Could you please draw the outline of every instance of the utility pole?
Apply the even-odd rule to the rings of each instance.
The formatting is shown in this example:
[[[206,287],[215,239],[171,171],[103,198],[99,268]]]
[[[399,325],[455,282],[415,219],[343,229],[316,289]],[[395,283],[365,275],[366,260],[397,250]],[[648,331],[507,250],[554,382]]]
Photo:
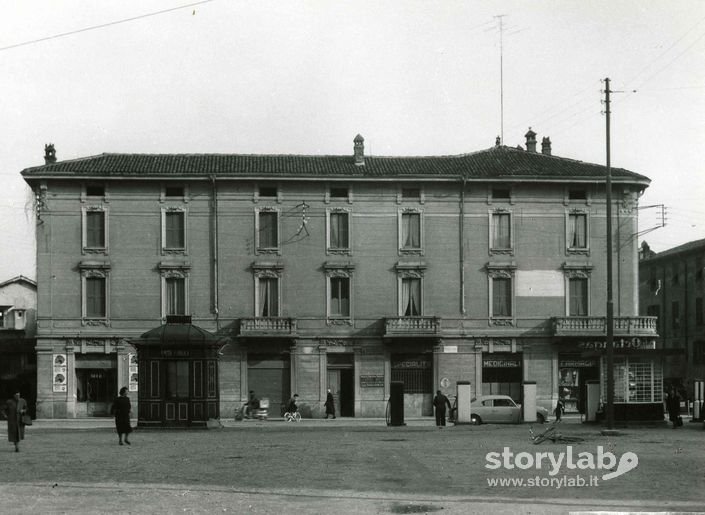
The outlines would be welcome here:
[[[614,309],[613,294],[612,237],[612,198],[610,140],[610,78],[605,78],[606,144],[606,222],[607,256],[607,292],[606,315],[606,368],[607,404],[606,409],[607,429],[612,430],[614,426],[614,360],[613,343],[614,339],[613,328]]]

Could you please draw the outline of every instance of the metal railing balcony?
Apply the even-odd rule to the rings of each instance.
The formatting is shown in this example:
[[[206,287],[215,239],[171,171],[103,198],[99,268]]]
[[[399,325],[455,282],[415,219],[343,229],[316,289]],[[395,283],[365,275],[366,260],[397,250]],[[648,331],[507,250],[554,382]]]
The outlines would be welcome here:
[[[385,319],[385,336],[419,336],[436,335],[440,333],[441,320],[440,317],[413,316],[409,317],[404,316],[402,317],[393,317]]]
[[[262,336],[266,335],[285,336],[292,336],[296,334],[296,319],[292,318],[278,317],[255,317],[251,318],[244,318],[240,320],[240,336]]]
[[[574,317],[553,317],[554,336],[593,336],[606,335],[607,331],[606,317],[585,317],[578,316]],[[613,331],[615,336],[657,336],[657,317],[643,316],[638,316],[634,317],[614,317],[613,322]]]

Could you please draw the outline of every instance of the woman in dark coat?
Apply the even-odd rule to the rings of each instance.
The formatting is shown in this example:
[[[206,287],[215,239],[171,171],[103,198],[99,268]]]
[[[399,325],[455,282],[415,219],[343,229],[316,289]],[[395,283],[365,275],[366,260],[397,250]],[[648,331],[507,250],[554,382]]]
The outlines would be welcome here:
[[[4,412],[7,418],[8,436],[8,441],[14,443],[15,447],[15,452],[19,452],[19,441],[24,439],[25,425],[23,422],[23,417],[27,412],[27,404],[25,399],[21,398],[20,392],[16,392],[12,398],[7,400]]]
[[[130,423],[131,403],[127,393],[128,389],[126,387],[122,387],[119,392],[119,396],[115,398],[112,408],[113,415],[115,416],[116,429],[119,437],[119,445],[123,445],[123,434],[124,436],[124,441],[127,445],[131,445],[128,436],[132,431]]]
[[[328,389],[326,402],[324,403],[325,409],[325,415],[326,420],[330,414],[334,420],[336,418],[335,411],[335,407],[333,394],[332,394],[330,389]]]

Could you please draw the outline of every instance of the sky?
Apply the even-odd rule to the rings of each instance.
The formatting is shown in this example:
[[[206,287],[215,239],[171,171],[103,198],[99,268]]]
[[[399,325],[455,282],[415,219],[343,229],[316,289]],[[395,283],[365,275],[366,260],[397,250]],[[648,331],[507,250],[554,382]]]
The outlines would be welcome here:
[[[640,238],[658,252],[705,236],[705,60],[705,2],[700,0],[482,1],[258,1],[88,0],[0,0],[0,216],[3,222],[0,243],[0,282],[18,275],[36,278],[32,195],[19,174],[22,169],[43,164],[44,144],[54,143],[59,161],[106,153],[210,153],[352,155],[354,135],[363,134],[367,155],[456,155],[490,148],[499,134],[507,146],[523,145],[529,126],[541,137],[550,136],[553,155],[601,164],[606,162],[604,78],[611,79],[611,164],[648,176],[653,181],[640,200]]]

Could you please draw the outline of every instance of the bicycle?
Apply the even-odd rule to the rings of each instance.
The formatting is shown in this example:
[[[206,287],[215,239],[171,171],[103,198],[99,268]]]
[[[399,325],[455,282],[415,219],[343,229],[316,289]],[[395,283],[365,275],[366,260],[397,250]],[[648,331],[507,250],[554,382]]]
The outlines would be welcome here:
[[[292,413],[287,411],[288,412],[285,412],[283,416],[285,421],[288,422],[300,422],[301,420],[301,416],[299,412],[297,411]]]
[[[548,428],[541,433],[535,435],[532,425],[529,430],[530,434],[530,438],[534,444],[540,444],[546,440],[550,440],[554,443],[579,443],[584,441],[584,439],[580,437],[570,436],[566,436],[559,432],[557,432],[557,426],[561,420],[557,420],[548,426]]]

